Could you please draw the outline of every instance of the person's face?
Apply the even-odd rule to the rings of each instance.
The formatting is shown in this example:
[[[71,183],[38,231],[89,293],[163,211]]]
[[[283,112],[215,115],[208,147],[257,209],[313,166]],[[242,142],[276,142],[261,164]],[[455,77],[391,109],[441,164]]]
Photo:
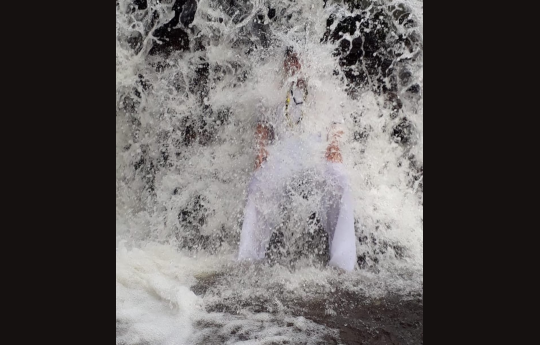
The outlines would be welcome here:
[[[300,71],[301,67],[301,65],[297,56],[296,53],[293,53],[284,60],[284,68],[287,75],[293,76],[298,72]]]

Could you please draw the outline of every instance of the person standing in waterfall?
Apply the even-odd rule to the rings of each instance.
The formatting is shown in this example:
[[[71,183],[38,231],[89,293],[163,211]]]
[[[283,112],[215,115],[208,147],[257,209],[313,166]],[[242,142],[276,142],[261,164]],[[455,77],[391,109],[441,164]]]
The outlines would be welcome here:
[[[326,136],[327,143],[325,152],[317,156],[311,155],[306,159],[306,150],[313,146],[310,142],[321,141],[323,136],[317,134],[302,136],[301,121],[310,114],[304,114],[304,101],[309,97],[307,83],[303,73],[298,55],[291,48],[287,48],[283,66],[287,81],[290,85],[283,103],[278,105],[275,111],[268,114],[260,114],[255,133],[258,154],[255,161],[255,171],[249,184],[247,203],[244,210],[244,219],[240,239],[238,259],[242,261],[259,261],[265,259],[265,251],[276,223],[276,214],[279,210],[278,205],[284,194],[285,185],[291,176],[305,168],[305,161],[320,158],[321,173],[327,186],[324,190],[322,208],[319,213],[322,224],[328,234],[330,251],[329,265],[348,271],[353,271],[357,259],[352,196],[348,178],[345,171],[340,146],[345,132],[340,122],[329,120]]]

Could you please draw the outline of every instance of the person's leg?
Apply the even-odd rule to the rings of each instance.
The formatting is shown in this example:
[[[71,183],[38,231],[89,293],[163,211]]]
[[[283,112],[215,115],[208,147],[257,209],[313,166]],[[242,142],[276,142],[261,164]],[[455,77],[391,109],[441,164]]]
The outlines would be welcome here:
[[[346,173],[342,163],[327,162],[327,165],[325,173],[327,182],[325,189],[325,196],[323,204],[324,209],[322,213],[322,222],[329,236],[330,258],[329,265],[341,268],[347,271],[353,271],[357,259],[356,254],[356,241],[354,227],[354,212],[351,191]]]
[[[272,230],[271,225],[264,215],[261,206],[261,202],[264,195],[262,182],[254,176],[248,189],[248,198],[244,213],[244,220],[240,240],[238,259],[243,260],[253,260],[255,261],[264,259],[265,255],[265,247],[271,235]]]
[[[251,260],[256,261],[264,259],[266,247],[270,239],[273,230],[275,226],[280,198],[279,189],[281,185],[282,179],[279,173],[281,165],[278,160],[274,159],[267,162],[255,172],[248,188],[248,198],[246,206],[244,210],[244,220],[241,233],[238,257],[239,260]]]

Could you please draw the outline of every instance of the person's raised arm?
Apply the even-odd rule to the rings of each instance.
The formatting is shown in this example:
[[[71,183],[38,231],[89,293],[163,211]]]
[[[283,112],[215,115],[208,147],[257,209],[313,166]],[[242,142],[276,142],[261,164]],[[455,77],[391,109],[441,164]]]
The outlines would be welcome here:
[[[256,160],[255,167],[256,171],[268,157],[268,152],[265,147],[267,146],[270,138],[270,130],[267,124],[263,123],[258,123],[256,130],[256,136],[257,144],[256,142],[258,154]]]
[[[338,163],[342,163],[343,161],[339,146],[339,144],[342,140],[344,134],[344,130],[342,126],[338,124],[333,124],[329,132],[328,137],[329,145],[326,152],[326,159],[331,162]]]

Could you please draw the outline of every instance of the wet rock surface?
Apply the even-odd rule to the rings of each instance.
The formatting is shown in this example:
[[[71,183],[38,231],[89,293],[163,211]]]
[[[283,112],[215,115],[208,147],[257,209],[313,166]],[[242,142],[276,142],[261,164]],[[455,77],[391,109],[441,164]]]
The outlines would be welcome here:
[[[423,344],[423,301],[419,299],[405,300],[398,296],[389,296],[378,299],[368,299],[350,292],[337,289],[335,294],[321,300],[312,300],[289,306],[293,314],[303,316],[313,321],[339,330],[341,342],[350,345],[357,344]],[[335,315],[328,315],[328,306],[332,307]]]
[[[338,336],[327,335],[324,344],[369,345],[396,344],[423,344],[423,298],[420,294],[411,296],[388,295],[381,298],[369,298],[359,294],[344,290],[337,285],[332,293],[316,295],[309,299],[292,299],[286,296],[274,296],[270,292],[267,299],[255,298],[248,301],[242,301],[239,306],[231,306],[231,304],[220,304],[207,307],[207,312],[222,312],[236,314],[238,307],[249,309],[253,312],[266,312],[276,314],[275,301],[277,297],[285,312],[296,317],[301,316],[316,323],[339,331]],[[203,297],[213,286],[226,280],[225,274],[220,273],[197,278],[199,282],[190,289],[196,294]]]
[[[188,32],[189,25],[193,22],[197,8],[197,4],[196,0],[176,0],[172,8],[174,15],[172,19],[167,23],[154,31],[154,36],[160,40],[160,42],[155,42],[149,53],[151,55],[156,55],[160,54],[166,56],[170,55],[174,51],[182,51],[189,50],[189,46],[190,42]]]
[[[337,17],[334,13],[329,17],[326,24],[327,29],[321,41],[337,44],[333,55],[338,57],[341,70],[348,83],[348,91],[351,95],[363,90],[370,90],[387,95],[389,99],[401,101],[398,92],[408,94],[413,97],[419,94],[421,90],[409,69],[409,63],[415,61],[421,49],[421,42],[417,33],[414,29],[417,25],[413,19],[410,10],[402,4],[396,6],[361,0],[348,0],[344,2],[352,9],[361,11],[353,16]],[[393,114],[402,108],[400,104],[397,110],[393,108]]]

